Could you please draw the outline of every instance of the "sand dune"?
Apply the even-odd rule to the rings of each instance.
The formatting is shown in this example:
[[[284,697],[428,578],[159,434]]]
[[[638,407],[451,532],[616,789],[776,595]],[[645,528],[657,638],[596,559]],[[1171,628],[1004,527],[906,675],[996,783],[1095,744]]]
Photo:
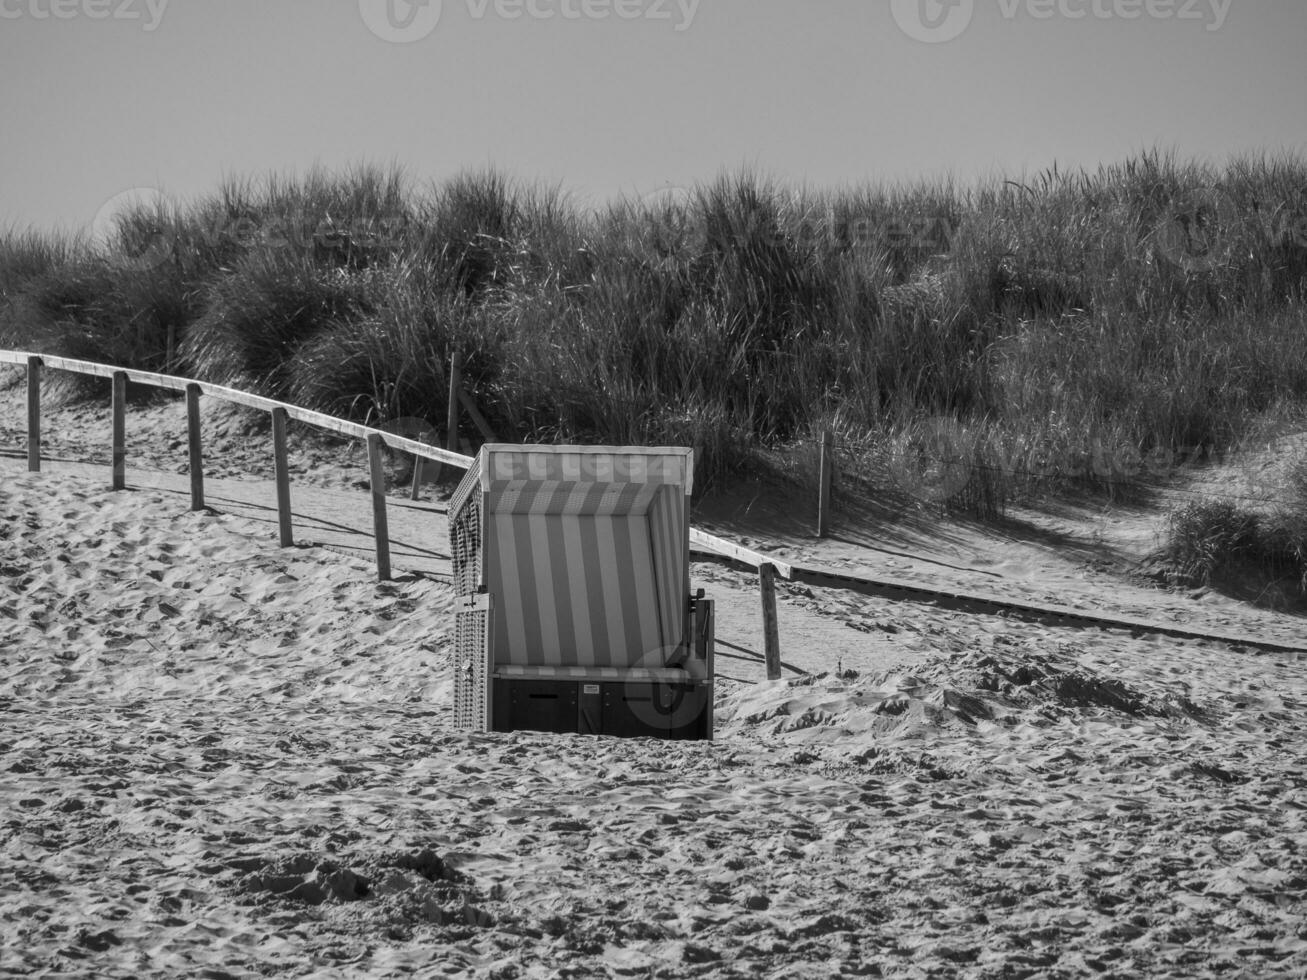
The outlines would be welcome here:
[[[1307,969],[1303,663],[1200,644],[1069,630],[913,609],[844,596],[838,612],[915,630],[912,662],[897,671],[815,676],[774,683],[721,682],[717,742],[706,744],[453,733],[446,720],[449,588],[415,576],[378,586],[367,565],[316,549],[275,550],[236,518],[185,512],[174,498],[6,472],[0,496],[0,647],[3,665],[0,795],[6,802],[0,839],[0,962],[9,974],[112,976],[382,975],[468,973],[492,976],[1161,975],[1289,975]]]

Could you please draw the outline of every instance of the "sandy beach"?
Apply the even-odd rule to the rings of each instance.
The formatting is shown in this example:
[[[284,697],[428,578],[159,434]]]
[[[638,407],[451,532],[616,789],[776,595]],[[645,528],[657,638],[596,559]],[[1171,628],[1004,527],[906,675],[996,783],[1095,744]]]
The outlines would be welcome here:
[[[105,480],[71,471],[27,474],[22,459],[0,459],[0,974],[42,976],[775,976],[1298,976],[1307,970],[1307,657],[1122,631],[1054,627],[783,584],[780,619],[786,678],[768,683],[758,662],[757,589],[749,572],[697,562],[692,574],[721,604],[716,741],[699,744],[453,731],[448,716],[452,588],[438,575],[405,571],[379,585],[367,560],[311,544],[280,551],[259,522],[233,513],[193,512],[164,484],[110,494]],[[1302,637],[1301,617],[1149,587],[1054,548],[973,539],[950,550],[936,538],[934,560],[892,559],[895,575],[987,582],[986,588],[1280,638]],[[885,570],[890,559],[861,545],[811,542],[777,528],[781,553]],[[101,419],[80,409],[50,430],[60,456],[91,459]],[[133,437],[163,475],[185,451],[141,420],[177,411],[170,406],[133,411]],[[22,451],[21,417],[5,406],[4,449]],[[433,544],[444,550],[444,523],[432,517]],[[318,484],[349,487],[340,474]]]

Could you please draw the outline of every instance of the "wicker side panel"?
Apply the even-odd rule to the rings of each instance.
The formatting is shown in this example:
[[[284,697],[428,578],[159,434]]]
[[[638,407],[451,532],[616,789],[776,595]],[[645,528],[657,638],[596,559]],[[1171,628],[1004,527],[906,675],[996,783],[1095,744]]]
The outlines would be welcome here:
[[[478,458],[461,479],[450,499],[448,510],[451,519],[456,516],[470,497],[474,497],[482,488],[480,456]]]
[[[455,613],[454,684],[454,725],[458,730],[487,731],[490,727],[490,690],[492,670],[490,648],[490,595],[478,595],[459,600]]]
[[[456,595],[466,597],[478,592],[482,582],[483,553],[481,503],[479,494],[472,494],[450,520],[450,543]]]

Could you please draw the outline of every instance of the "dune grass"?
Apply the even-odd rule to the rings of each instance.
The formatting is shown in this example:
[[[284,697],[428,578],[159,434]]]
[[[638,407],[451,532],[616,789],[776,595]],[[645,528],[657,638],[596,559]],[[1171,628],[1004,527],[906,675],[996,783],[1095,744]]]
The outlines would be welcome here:
[[[945,182],[818,192],[792,190],[750,172],[730,173],[683,192],[583,209],[554,189],[520,183],[494,171],[470,172],[422,189],[392,166],[231,181],[194,202],[139,207],[120,215],[110,242],[94,244],[27,232],[0,237],[0,343],[243,384],[312,407],[381,424],[416,418],[441,420],[449,355],[462,352],[468,385],[502,439],[691,444],[706,474],[730,474],[761,450],[794,445],[829,427],[839,434],[848,459],[924,500],[990,515],[1024,492],[1067,484],[1108,488],[1148,477],[1149,466],[1198,447],[1229,447],[1271,407],[1307,402],[1307,162],[1291,157],[1240,159],[1220,168],[1149,153],[1091,172],[1060,172],[961,186]]]
[[[1307,456],[1299,459],[1288,484],[1280,489],[1282,495],[1271,508],[1255,508],[1227,499],[1198,500],[1172,513],[1158,557],[1167,576],[1186,585],[1243,584],[1251,580],[1268,580],[1276,589],[1265,588],[1262,593],[1282,596],[1286,591],[1307,599]]]

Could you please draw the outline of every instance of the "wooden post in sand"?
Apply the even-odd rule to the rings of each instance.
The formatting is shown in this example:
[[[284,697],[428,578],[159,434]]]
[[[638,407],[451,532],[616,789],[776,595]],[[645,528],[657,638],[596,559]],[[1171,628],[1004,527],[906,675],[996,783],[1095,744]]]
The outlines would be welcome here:
[[[485,441],[493,443],[499,441],[485,418],[480,412],[475,400],[460,387],[458,394],[464,408]]]
[[[447,433],[446,448],[451,452],[458,452],[458,429],[460,400],[459,395],[461,383],[461,353],[455,352],[452,356],[451,362],[449,391],[447,409]]]
[[[820,480],[817,536],[824,539],[829,533],[834,450],[832,434],[827,430],[822,432],[820,447]]]
[[[42,360],[38,357],[32,356],[27,358],[27,430],[28,468],[30,472],[40,472],[41,461],[40,450],[40,393]]]
[[[765,562],[759,565],[759,579],[761,598],[765,659],[768,680],[779,680],[781,676],[781,664],[775,587],[776,569],[773,564]]]
[[[186,388],[186,403],[188,434],[188,448],[191,500],[191,508],[194,512],[205,508],[204,493],[200,403],[201,387],[196,384],[188,384]]]
[[[374,531],[378,577],[379,581],[388,581],[391,577],[388,525],[385,494],[385,476],[383,467],[382,452],[384,441],[380,434],[372,433],[367,438],[370,484],[374,525]]]
[[[467,396],[461,392],[461,354],[456,352],[452,354],[451,361],[447,407],[447,431],[446,448],[452,452],[458,452],[458,428],[460,399],[466,401]],[[409,497],[414,500],[419,499],[421,484],[424,478],[424,468],[430,463],[421,457],[417,457],[414,464],[413,479]],[[442,464],[434,463],[436,467],[436,480],[440,476]]]
[[[414,462],[410,495],[410,500],[418,500],[420,495],[420,487],[423,480],[423,473],[425,461],[423,457],[415,455]],[[425,443],[429,441],[429,437],[428,433],[424,432],[417,435],[418,441]]]
[[[272,408],[272,423],[276,490],[278,505],[280,544],[283,548],[293,546],[292,520],[287,445],[287,432],[288,416],[285,408]]]
[[[112,376],[111,415],[111,486],[114,491],[125,490],[125,419],[127,374],[122,371],[115,371]]]

